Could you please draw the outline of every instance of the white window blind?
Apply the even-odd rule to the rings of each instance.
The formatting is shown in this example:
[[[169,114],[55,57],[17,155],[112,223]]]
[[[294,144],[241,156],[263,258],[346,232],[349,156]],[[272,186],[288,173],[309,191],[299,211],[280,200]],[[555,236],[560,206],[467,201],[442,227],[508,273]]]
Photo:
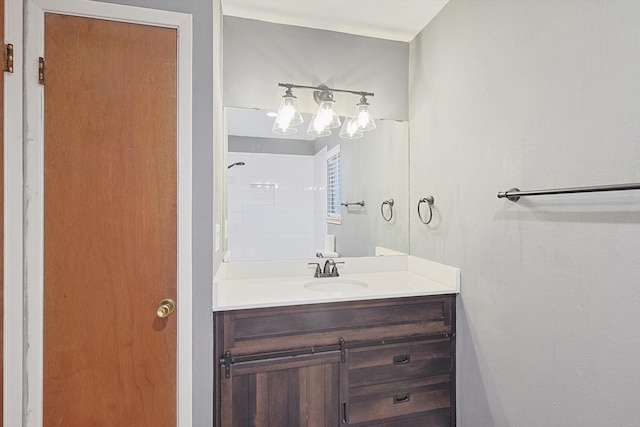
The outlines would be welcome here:
[[[336,150],[331,150],[327,156],[327,219],[331,222],[340,222],[341,216],[341,159],[339,145]]]

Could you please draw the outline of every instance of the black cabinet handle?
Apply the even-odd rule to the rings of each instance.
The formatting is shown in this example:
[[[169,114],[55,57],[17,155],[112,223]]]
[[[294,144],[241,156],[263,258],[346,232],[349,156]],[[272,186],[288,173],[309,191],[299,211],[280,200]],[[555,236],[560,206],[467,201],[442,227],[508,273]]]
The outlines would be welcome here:
[[[410,362],[410,355],[399,355],[393,357],[393,364],[405,364]]]
[[[394,404],[405,403],[410,401],[410,394],[408,393],[406,394],[394,395],[393,398],[393,402]]]

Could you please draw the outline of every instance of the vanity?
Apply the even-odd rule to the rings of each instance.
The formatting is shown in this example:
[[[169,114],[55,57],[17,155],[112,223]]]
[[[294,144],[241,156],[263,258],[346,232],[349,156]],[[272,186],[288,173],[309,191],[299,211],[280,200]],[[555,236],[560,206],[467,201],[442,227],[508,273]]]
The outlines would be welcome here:
[[[214,320],[216,365],[215,390],[216,427],[257,426],[377,426],[381,427],[420,426],[455,426],[455,298],[460,288],[460,274],[458,269],[411,256],[385,257],[344,258],[337,277],[313,278],[314,267],[301,260],[225,264],[217,276],[214,291]]]

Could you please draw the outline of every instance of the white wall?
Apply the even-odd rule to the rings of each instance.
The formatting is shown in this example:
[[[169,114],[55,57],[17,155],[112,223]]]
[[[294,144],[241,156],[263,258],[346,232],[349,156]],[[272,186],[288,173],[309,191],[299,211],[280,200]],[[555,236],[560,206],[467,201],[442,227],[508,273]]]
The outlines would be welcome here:
[[[458,305],[458,417],[460,426],[638,426],[640,414],[640,192],[530,197],[517,203],[496,199],[496,193],[516,186],[525,189],[640,182],[640,1],[577,1],[451,1],[410,45],[411,201],[426,193],[435,195],[436,217],[433,226],[423,226],[412,216],[411,253],[462,268],[462,291]]]
[[[229,248],[231,261],[255,261],[279,259],[312,258],[315,254],[314,227],[315,194],[314,187],[314,156],[258,153],[231,152],[227,154],[229,163],[245,162],[245,166],[236,166],[228,170]]]

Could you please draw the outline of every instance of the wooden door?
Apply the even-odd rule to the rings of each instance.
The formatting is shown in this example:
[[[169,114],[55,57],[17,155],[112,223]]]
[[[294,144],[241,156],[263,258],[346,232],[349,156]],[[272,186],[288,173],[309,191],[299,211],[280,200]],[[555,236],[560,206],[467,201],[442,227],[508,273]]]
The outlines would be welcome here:
[[[224,366],[221,375],[221,427],[327,427],[340,425],[340,352],[328,354],[252,362],[237,363],[232,366],[230,379],[224,377]]]
[[[160,319],[155,311],[163,298],[176,299],[177,233],[176,213],[177,147],[177,32],[173,29],[46,13],[45,26],[44,213],[44,426],[176,426],[176,315]]]

